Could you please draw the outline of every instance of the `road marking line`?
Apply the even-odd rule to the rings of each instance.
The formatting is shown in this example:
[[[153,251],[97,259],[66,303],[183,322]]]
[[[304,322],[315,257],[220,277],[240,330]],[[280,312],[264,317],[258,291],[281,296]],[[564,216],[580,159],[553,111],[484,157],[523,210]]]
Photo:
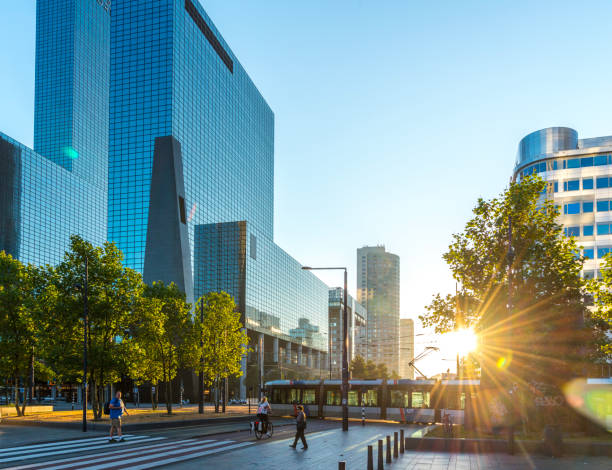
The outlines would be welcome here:
[[[108,458],[118,454],[124,455],[125,453],[129,453],[133,451],[138,451],[147,452],[160,447],[158,443],[153,445],[151,445],[140,447],[135,447],[127,449],[117,450],[113,452],[104,453],[104,457]],[[74,465],[75,463],[88,457],[86,454],[81,456],[73,457],[54,461],[51,463],[58,464],[64,464],[68,463],[68,466]],[[21,470],[37,468],[47,468],[45,466],[49,461],[45,462],[42,462],[15,467],[11,467],[9,470]],[[166,447],[170,445],[174,445],[187,443],[195,441],[195,439],[188,439],[184,440],[168,442],[161,445],[161,447]],[[96,456],[101,454],[93,454],[90,456]],[[208,440],[200,442],[209,442]]]
[[[201,452],[197,452],[186,456],[178,457],[167,459],[161,461],[153,462],[148,463],[137,466],[130,466],[129,469],[132,470],[144,470],[160,466],[192,459],[225,451],[239,448],[249,446],[254,444],[254,442],[245,442]]]
[[[129,458],[125,460],[110,462],[106,462],[100,465],[92,466],[87,465],[85,468],[89,470],[102,470],[108,468],[121,467],[130,464],[129,468],[131,469],[135,468],[131,464],[137,463],[136,464],[155,459],[182,453],[190,452],[190,450],[195,446],[191,446],[170,451],[166,451],[157,453],[152,453],[143,457]],[[218,446],[232,443],[235,441],[220,441],[202,446],[198,446],[198,448],[202,448]],[[146,466],[142,468],[151,468]],[[221,449],[226,447],[218,447]],[[86,464],[89,462],[83,462]],[[231,447],[233,446],[226,446]]]
[[[49,456],[80,452],[95,449],[100,450],[100,445],[84,447],[80,447],[68,449],[47,451],[35,454],[24,454],[17,456],[6,458],[0,458],[0,463],[6,463],[14,461],[35,459]],[[135,442],[133,440],[122,443],[117,443],[114,445],[129,445],[129,442],[136,443],[157,441],[167,439],[164,437],[158,437],[156,438],[142,438]]]
[[[39,449],[37,448],[53,447],[61,445],[78,445],[82,443],[89,443],[94,441],[98,441],[108,439],[108,436],[100,436],[100,437],[84,439],[73,440],[65,441],[57,441],[52,443],[48,443],[35,445],[31,445],[21,446],[10,448],[4,448],[0,449],[0,455],[13,452],[18,452],[22,450]],[[124,437],[133,437],[135,436],[126,434]],[[149,437],[147,436],[141,436],[144,437]]]

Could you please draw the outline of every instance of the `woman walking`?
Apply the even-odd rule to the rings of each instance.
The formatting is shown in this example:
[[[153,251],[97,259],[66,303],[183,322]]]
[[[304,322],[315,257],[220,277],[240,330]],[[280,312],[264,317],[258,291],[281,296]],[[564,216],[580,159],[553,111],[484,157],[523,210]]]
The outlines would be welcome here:
[[[306,416],[302,405],[298,405],[297,408],[298,412],[296,418],[296,427],[297,431],[295,437],[294,444],[289,446],[295,450],[299,438],[301,440],[303,445],[302,449],[307,451],[308,447],[305,437],[304,432],[306,428]]]

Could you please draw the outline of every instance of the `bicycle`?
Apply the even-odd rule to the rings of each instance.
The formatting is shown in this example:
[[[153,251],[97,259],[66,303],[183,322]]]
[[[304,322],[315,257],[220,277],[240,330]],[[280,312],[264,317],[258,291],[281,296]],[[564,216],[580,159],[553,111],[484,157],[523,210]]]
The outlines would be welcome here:
[[[255,436],[259,441],[263,438],[271,438],[273,434],[273,425],[271,421],[268,421],[267,428],[267,433],[263,431],[263,425],[264,423],[259,420],[255,420],[257,421],[251,422],[251,430],[255,432]]]

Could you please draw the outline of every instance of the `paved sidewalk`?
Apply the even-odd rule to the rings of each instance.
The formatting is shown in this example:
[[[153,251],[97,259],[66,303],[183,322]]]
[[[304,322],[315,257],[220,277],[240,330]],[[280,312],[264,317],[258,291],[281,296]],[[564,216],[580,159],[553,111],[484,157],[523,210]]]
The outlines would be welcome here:
[[[221,469],[240,468],[278,470],[296,469],[337,470],[339,460],[345,460],[347,470],[367,470],[367,445],[374,445],[374,468],[377,468],[377,439],[385,439],[386,434],[393,437],[393,431],[399,431],[398,425],[370,425],[363,427],[353,424],[347,433],[337,428],[305,435],[309,445],[308,451],[300,451],[301,443],[296,451],[287,447],[294,439],[286,438],[268,442],[261,442],[254,446],[237,450],[225,455],[204,457],[188,462],[171,465],[167,468],[186,470],[201,466]],[[510,456],[503,454],[456,454],[410,451],[402,454],[389,465],[385,464],[385,469],[396,470],[506,470],[572,470],[577,469],[610,470],[610,459],[603,457],[568,457],[559,459],[524,456]],[[406,437],[423,428],[416,426],[404,426]]]

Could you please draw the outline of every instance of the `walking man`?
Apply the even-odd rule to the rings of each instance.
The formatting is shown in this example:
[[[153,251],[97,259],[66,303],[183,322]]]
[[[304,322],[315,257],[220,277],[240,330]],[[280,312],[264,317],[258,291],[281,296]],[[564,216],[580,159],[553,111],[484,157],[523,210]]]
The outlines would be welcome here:
[[[297,430],[294,441],[293,445],[290,445],[291,448],[295,449],[299,438],[301,440],[303,445],[302,449],[307,451],[308,447],[305,437],[304,432],[306,428],[306,416],[302,405],[298,405],[297,408],[296,426]]]
[[[111,424],[110,431],[109,442],[121,442],[125,440],[122,436],[121,423],[121,417],[124,411],[128,416],[129,414],[121,397],[121,391],[117,391],[115,397],[110,401],[109,405]],[[117,441],[113,439],[113,432],[116,430],[119,439]]]

